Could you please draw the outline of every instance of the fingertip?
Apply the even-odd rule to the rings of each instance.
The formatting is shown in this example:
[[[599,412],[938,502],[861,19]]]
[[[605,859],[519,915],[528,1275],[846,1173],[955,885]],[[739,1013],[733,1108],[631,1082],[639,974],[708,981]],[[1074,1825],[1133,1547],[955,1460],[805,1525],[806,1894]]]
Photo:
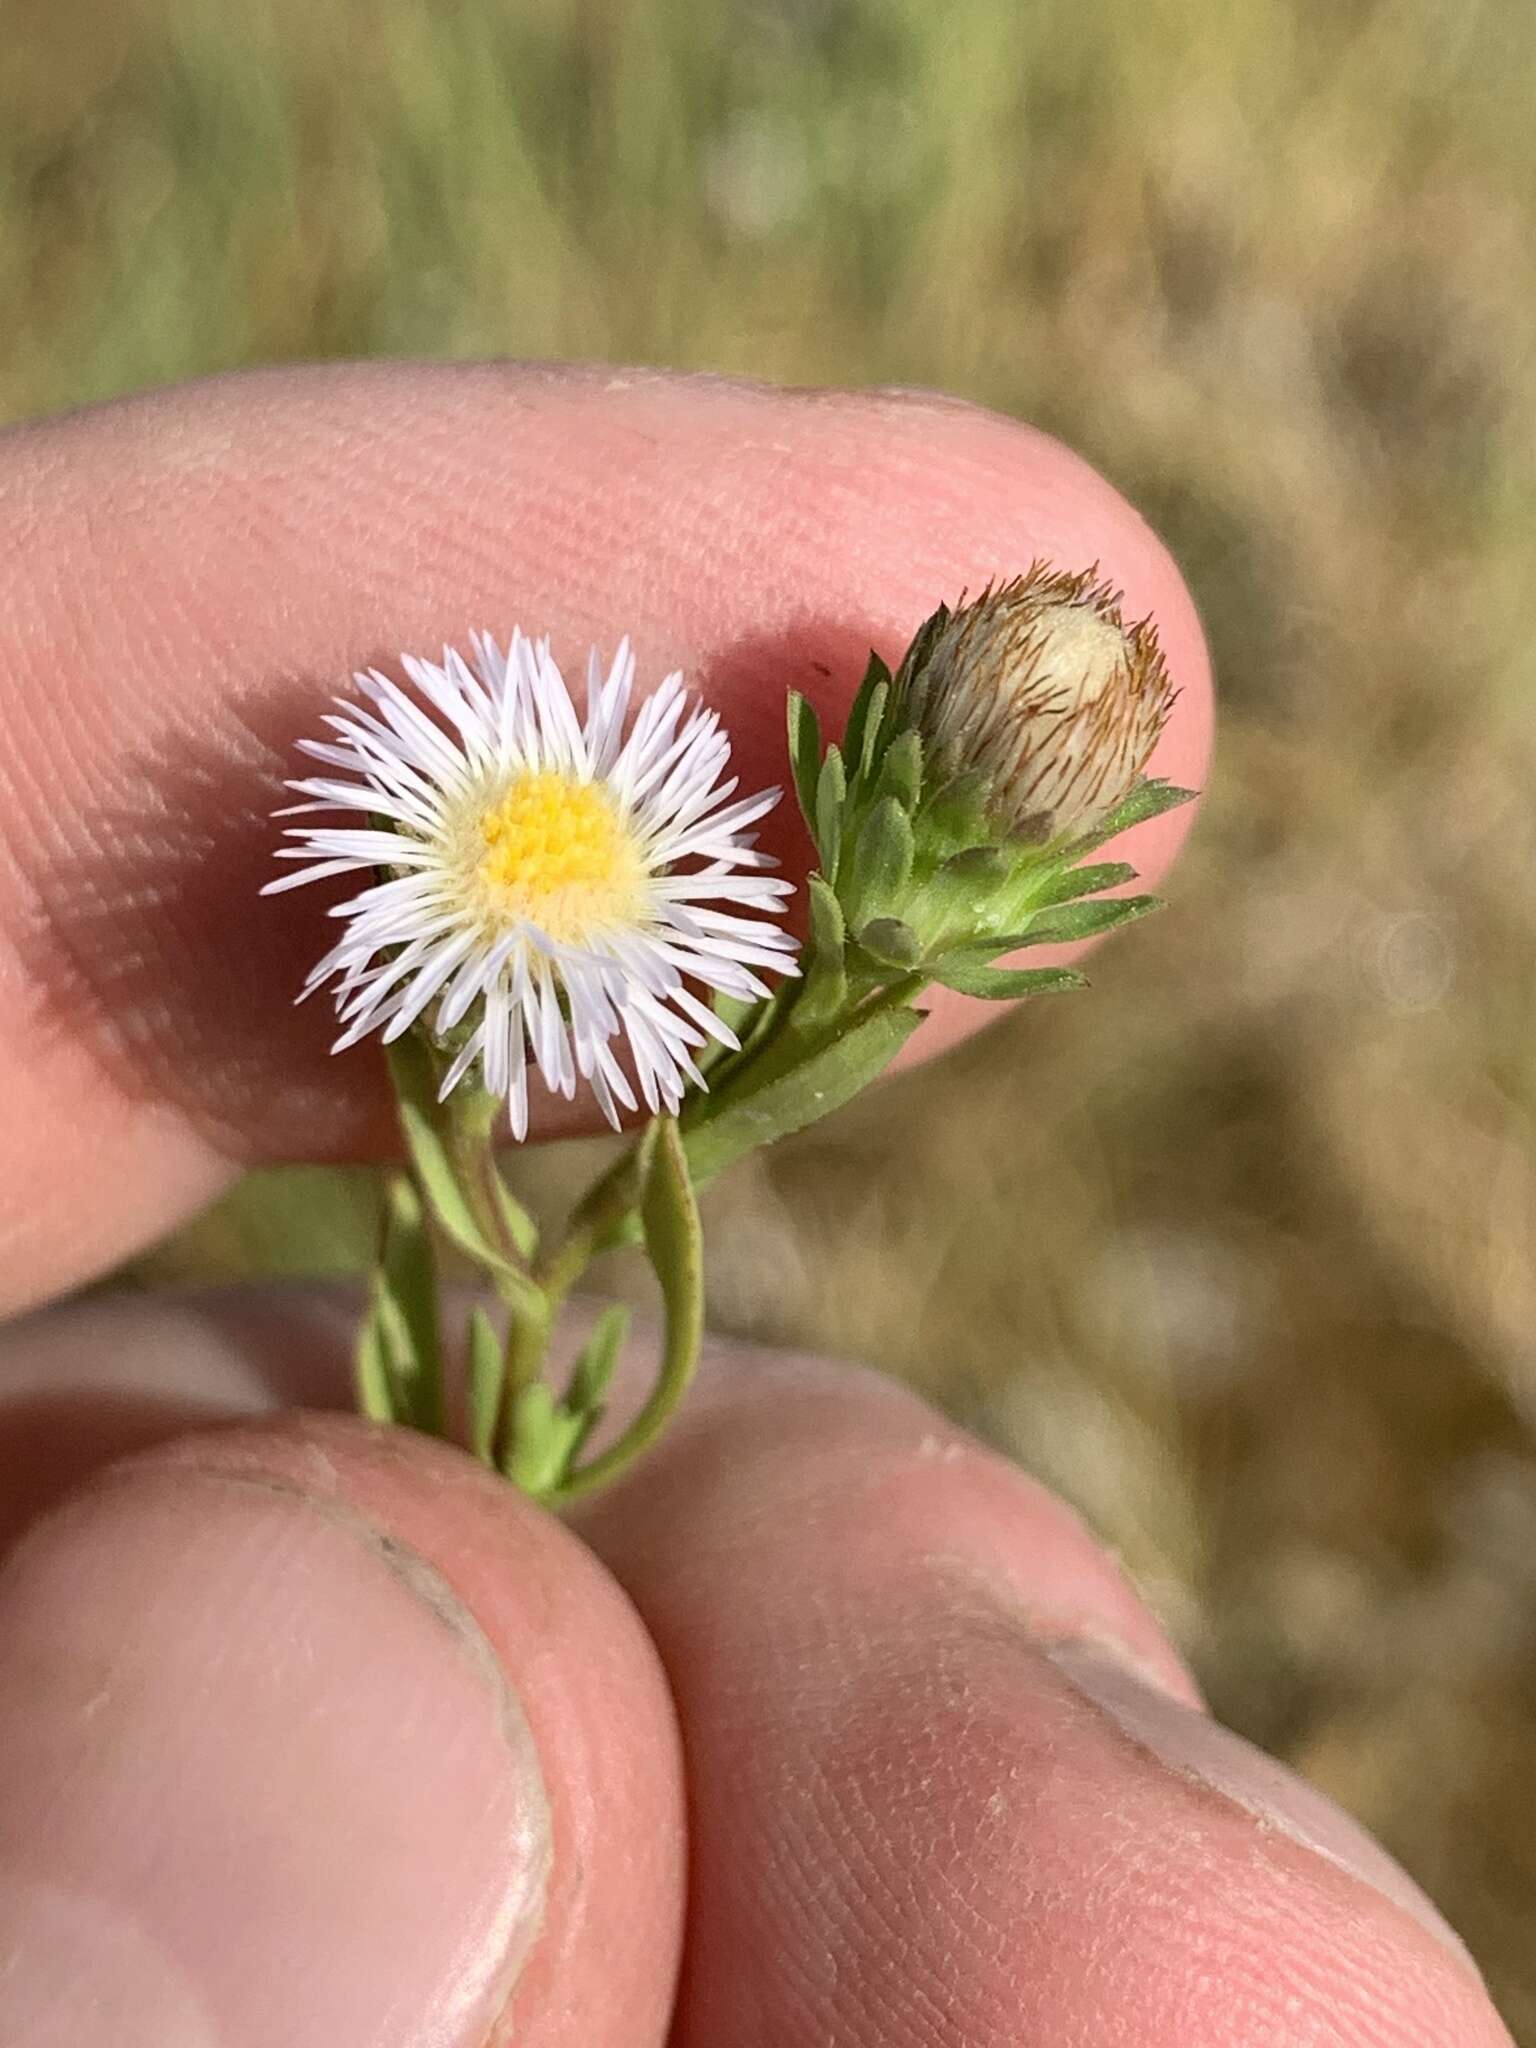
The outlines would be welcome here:
[[[757,1526],[780,1528],[785,1561],[830,1557],[843,1584],[919,1595],[939,1573],[950,1592],[1009,1607],[1041,1644],[1081,1640],[1111,1643],[1116,1655],[1177,1701],[1198,1705],[1201,1694],[1181,1657],[1125,1573],[1067,1504],[886,1375],[847,1363],[715,1344],[684,1414],[641,1473],[576,1511],[572,1522],[628,1584],[643,1589],[650,1623],[688,1601],[709,1602],[716,1584],[752,1570]],[[674,1531],[686,1525],[698,1533],[693,1546],[681,1546]]]
[[[1403,1873],[1328,1802],[1201,1714],[1173,1650],[1075,1517],[896,1388],[827,1364],[743,1352],[717,1359],[703,1397],[638,1483],[592,1505],[582,1527],[631,1590],[666,1658],[688,1745],[696,1813],[690,1960],[678,2044],[717,2040],[743,2003],[764,2015],[765,2036],[796,2038],[812,2021],[848,2044],[926,2037],[936,2027],[973,2045],[1122,2038],[1153,2048],[1213,2048],[1314,2038],[1354,2048],[1508,2048],[1508,2038],[1461,1946]]]
[[[5,2039],[39,2010],[89,2032],[91,2012],[112,2011],[115,2039],[230,2044],[433,2041],[475,2048],[513,2024],[520,2042],[626,2042],[662,2040],[678,1937],[681,1807],[671,1710],[643,1631],[607,1575],[556,1525],[447,1448],[336,1418],[305,1417],[182,1438],[110,1469],[33,1528],[0,1573],[6,1652],[0,1683],[5,1875],[21,1964],[0,1977]]]

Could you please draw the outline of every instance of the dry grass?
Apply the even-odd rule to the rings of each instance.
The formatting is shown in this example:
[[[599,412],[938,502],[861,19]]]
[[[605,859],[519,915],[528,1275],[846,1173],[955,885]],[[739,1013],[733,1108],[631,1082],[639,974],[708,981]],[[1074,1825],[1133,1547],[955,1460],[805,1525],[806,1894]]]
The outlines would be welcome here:
[[[664,8],[597,0],[75,6],[13,0],[0,96],[0,410],[10,416],[234,362],[372,350],[594,354],[816,379],[939,384],[1034,418],[1083,447],[1164,529],[1203,604],[1226,712],[1214,791],[1171,913],[1105,956],[1094,996],[1020,1015],[962,1054],[739,1177],[714,1203],[716,1316],[727,1327],[865,1354],[919,1380],[1085,1504],[1170,1616],[1222,1710],[1377,1826],[1463,1927],[1521,2039],[1536,2044],[1536,1220],[1530,607],[1536,323],[1536,24],[1523,0],[1108,0],[1092,10],[985,0],[676,0]],[[357,1246],[357,1188],[312,1176],[277,1202],[259,1182],[164,1254],[155,1275],[346,1263]]]

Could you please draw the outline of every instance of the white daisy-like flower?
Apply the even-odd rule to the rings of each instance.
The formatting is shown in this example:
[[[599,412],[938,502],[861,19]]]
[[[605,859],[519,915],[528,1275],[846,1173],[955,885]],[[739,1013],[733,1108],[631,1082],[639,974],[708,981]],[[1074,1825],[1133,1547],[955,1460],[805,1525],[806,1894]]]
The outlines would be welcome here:
[[[446,648],[441,664],[405,657],[402,665],[416,695],[375,670],[354,678],[368,705],[341,699],[323,721],[337,737],[300,743],[302,751],[349,779],[309,778],[288,785],[306,800],[280,815],[335,810],[360,814],[356,825],[291,827],[279,858],[305,863],[263,893],[362,870],[375,879],[334,911],[346,930],[308,979],[303,995],[334,979],[343,1050],[377,1029],[389,1043],[423,1019],[452,1054],[441,1085],[444,1099],[472,1069],[508,1104],[515,1136],[527,1134],[530,1064],[550,1091],[571,1098],[583,1078],[611,1123],[637,1104],[632,1078],[651,1113],[677,1111],[687,1084],[704,1085],[693,1055],[710,1038],[734,1048],[735,1036],[691,985],[750,1000],[768,994],[761,972],[795,973],[793,939],[772,921],[792,887],[761,872],[774,865],[748,830],[778,802],[776,788],[733,801],[729,740],[716,713],[691,703],[677,671],[641,704],[625,737],[636,663],[625,639],[605,675],[596,649],[589,656],[584,721],[547,644],[515,632],[505,654],[487,634],[473,637],[473,665]]]

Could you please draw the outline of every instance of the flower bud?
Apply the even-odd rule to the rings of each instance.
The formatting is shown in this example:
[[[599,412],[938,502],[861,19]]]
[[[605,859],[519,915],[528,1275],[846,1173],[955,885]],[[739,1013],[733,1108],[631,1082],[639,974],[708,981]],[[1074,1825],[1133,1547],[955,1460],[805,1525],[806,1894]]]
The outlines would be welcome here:
[[[1008,837],[1034,844],[1087,834],[1108,818],[1136,783],[1165,724],[1175,696],[1150,620],[1127,627],[1122,620],[1119,594],[1088,571],[1073,575],[1036,563],[1028,573],[956,610],[940,610],[919,635],[896,680],[904,713],[922,737],[930,776],[979,775],[985,782],[987,816]]]

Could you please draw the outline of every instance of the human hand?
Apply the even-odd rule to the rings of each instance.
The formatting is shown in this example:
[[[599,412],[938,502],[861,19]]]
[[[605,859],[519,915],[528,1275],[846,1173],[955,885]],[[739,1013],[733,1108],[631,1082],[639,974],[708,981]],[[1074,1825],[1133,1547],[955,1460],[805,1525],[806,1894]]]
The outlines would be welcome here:
[[[16,2048],[404,2048],[966,2043],[1475,2048],[1508,2040],[1461,1949],[1405,1875],[1325,1800],[1208,1719],[1156,1622],[1066,1509],[892,1385],[849,1368],[717,1348],[680,1424],[637,1473],[563,1527],[442,1444],[315,1411],[344,1403],[347,1309],[323,1290],[274,1288],[184,1302],[99,1295],[25,1316],[0,1339],[0,1508],[17,1543],[0,1575],[0,2039]],[[389,1095],[366,1055],[330,1063],[324,1019],[288,1006],[319,946],[320,913],[255,902],[271,860],[265,796],[319,695],[355,665],[517,619],[577,648],[633,632],[653,675],[680,664],[724,710],[753,784],[776,777],[783,691],[794,683],[836,708],[873,645],[896,651],[934,601],[1039,555],[1102,569],[1157,624],[1183,698],[1154,765],[1179,782],[1201,779],[1210,697],[1197,624],[1173,567],[1137,517],[1074,457],[1028,430],[950,402],[895,395],[777,394],[717,382],[566,369],[382,366],[235,378],[17,431],[0,442],[0,517],[15,540],[1,616],[0,1294],[13,1312],[44,1302],[154,1238],[251,1162],[374,1154],[389,1144]],[[1180,812],[1144,827],[1134,852],[1154,880],[1183,831]],[[972,1006],[942,995],[921,1050],[968,1029]],[[802,857],[783,807],[780,852]]]

